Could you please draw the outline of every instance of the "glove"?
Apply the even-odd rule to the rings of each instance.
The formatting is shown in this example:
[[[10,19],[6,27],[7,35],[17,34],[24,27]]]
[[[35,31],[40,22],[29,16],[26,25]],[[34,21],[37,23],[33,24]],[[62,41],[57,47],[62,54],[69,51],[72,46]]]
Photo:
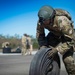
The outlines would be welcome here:
[[[40,49],[47,48],[46,46],[41,46]]]
[[[59,52],[54,48],[49,52],[49,56],[51,57],[54,57],[55,54]]]

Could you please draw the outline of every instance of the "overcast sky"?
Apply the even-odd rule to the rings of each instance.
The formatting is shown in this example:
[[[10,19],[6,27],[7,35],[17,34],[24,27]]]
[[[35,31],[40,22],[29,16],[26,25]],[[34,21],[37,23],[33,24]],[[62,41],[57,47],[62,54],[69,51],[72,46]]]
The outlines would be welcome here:
[[[72,20],[75,21],[75,0],[0,0],[0,34],[6,35],[10,34],[9,35],[19,34],[20,35],[24,35],[22,34],[26,33],[30,35],[36,36],[36,27],[38,18],[37,14],[40,8],[44,5],[49,5],[53,7],[54,8],[61,8],[67,10],[69,13],[70,11],[71,17],[72,15]]]

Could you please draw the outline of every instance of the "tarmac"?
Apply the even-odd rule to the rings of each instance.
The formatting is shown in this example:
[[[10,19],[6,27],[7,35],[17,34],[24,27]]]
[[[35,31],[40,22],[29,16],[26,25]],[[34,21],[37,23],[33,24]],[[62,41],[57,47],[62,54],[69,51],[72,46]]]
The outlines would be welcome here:
[[[30,65],[32,59],[36,53],[38,51],[34,51],[33,50],[32,55],[30,55],[28,54],[23,56],[21,53],[4,53],[6,54],[0,53],[0,75],[29,75],[29,71]],[[61,61],[61,66],[60,75],[68,75],[66,71],[63,63],[62,60]],[[62,57],[60,54],[60,60]],[[75,54],[74,57],[75,59]]]

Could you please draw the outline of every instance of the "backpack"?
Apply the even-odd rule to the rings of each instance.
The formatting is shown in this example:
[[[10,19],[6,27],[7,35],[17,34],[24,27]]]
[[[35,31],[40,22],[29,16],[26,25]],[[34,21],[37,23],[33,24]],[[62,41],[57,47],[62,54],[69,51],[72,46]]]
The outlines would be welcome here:
[[[74,28],[74,26],[70,13],[68,11],[61,9],[55,9],[56,13],[55,16],[66,16],[71,22],[71,27]]]
[[[71,20],[71,16],[69,12],[65,10],[61,9],[55,9],[56,13],[56,16],[65,16],[70,20]]]

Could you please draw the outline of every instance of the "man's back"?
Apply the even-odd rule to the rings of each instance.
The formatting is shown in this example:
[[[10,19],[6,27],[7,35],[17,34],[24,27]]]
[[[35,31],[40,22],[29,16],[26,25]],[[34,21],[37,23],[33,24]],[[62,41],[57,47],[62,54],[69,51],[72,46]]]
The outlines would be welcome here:
[[[26,36],[22,36],[22,43],[25,43],[26,41]]]

